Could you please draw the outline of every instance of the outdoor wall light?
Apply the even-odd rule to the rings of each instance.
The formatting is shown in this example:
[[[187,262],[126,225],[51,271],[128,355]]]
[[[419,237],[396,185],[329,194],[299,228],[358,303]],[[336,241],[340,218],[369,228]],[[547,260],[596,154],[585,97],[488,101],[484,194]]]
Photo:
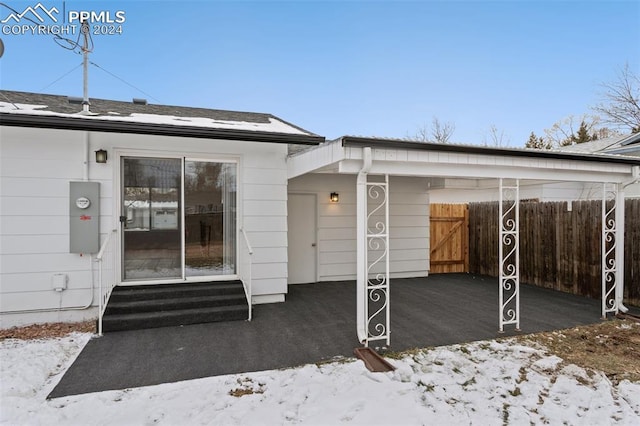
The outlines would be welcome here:
[[[330,193],[330,201],[333,203],[338,203],[339,201],[339,194],[335,192],[331,192],[333,193]]]
[[[96,163],[103,164],[107,163],[107,157],[108,159],[107,151],[102,149],[95,151],[95,159]]]

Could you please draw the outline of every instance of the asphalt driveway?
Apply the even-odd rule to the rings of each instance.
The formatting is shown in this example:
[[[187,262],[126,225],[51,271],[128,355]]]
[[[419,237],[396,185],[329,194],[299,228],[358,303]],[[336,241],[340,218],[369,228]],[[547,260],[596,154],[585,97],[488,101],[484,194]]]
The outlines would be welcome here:
[[[355,281],[291,285],[285,303],[254,306],[254,321],[238,321],[107,333],[90,341],[49,396],[53,398],[69,395],[158,384],[212,376],[290,367],[346,356],[352,356],[354,348],[361,346],[356,337]],[[398,351],[416,347],[438,346],[596,323],[600,321],[600,301],[521,284],[521,331],[517,332],[509,325],[503,334],[498,334],[498,279],[464,274],[442,274],[424,278],[396,279],[391,282],[391,349]]]

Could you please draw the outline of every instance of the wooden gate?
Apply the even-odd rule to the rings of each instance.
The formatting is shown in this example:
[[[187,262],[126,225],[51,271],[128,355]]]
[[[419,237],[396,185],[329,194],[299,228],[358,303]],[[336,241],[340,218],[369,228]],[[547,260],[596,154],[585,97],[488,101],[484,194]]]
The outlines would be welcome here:
[[[469,224],[468,205],[464,204],[430,204],[430,273],[452,273],[469,272],[469,233],[468,228]]]

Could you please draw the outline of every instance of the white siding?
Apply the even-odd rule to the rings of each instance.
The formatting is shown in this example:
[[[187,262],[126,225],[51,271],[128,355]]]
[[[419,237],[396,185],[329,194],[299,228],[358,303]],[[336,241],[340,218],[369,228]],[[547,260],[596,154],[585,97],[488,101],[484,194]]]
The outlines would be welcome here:
[[[630,185],[625,189],[625,193],[626,197],[633,198],[640,198],[640,183],[637,183]]]
[[[309,174],[294,178],[289,181],[289,193],[310,193],[317,194],[318,204],[318,273],[320,281],[355,280],[356,265],[356,177],[352,175],[322,174]],[[429,263],[429,202],[426,179],[391,176],[389,185],[390,197],[390,267],[393,277],[427,276]],[[339,203],[329,203],[329,195],[332,191],[339,193]]]
[[[69,234],[68,204],[69,182],[83,179],[84,132],[74,131],[0,127],[0,308],[2,328],[17,322],[38,322],[38,316],[8,315],[14,311],[47,310],[58,313],[54,318],[74,319],[57,311],[61,308],[82,307],[91,299],[92,282],[89,257],[69,253]],[[89,180],[101,182],[101,233],[103,238],[117,223],[118,214],[116,201],[119,170],[117,155],[172,155],[199,158],[236,158],[239,162],[239,224],[244,227],[254,248],[253,293],[257,295],[283,295],[286,291],[287,268],[286,207],[287,191],[286,144],[276,144],[123,134],[90,133]],[[68,290],[56,292],[51,289],[52,275],[63,272],[69,276]],[[95,164],[94,153],[96,149],[107,149],[109,156],[108,164]],[[77,318],[86,317],[86,312],[78,312]],[[50,313],[40,318],[52,318]]]
[[[543,197],[544,201],[586,200],[602,199],[602,183],[558,183],[556,184],[548,184],[543,186]],[[625,187],[625,196],[628,198],[636,198],[640,197],[640,184],[633,184]]]
[[[602,199],[602,185],[600,184],[595,185],[586,183],[574,182],[564,182],[562,183],[554,183],[542,185],[541,192],[542,192],[541,201],[560,201],[579,200]]]
[[[566,182],[548,183],[532,185],[527,185],[526,182],[521,182],[520,191],[520,199],[537,199],[541,201],[561,201],[602,199],[602,183]],[[447,188],[443,189],[432,189],[429,193],[431,203],[462,203],[477,202],[498,201],[499,197],[499,192],[498,188],[486,188],[468,189]],[[640,184],[630,185],[625,189],[625,194],[627,198],[640,197]]]
[[[441,189],[433,189],[429,191],[430,201],[435,204],[445,203],[451,203],[455,204],[464,203],[479,202],[498,201],[500,196],[498,187],[494,188],[460,189],[453,188]],[[542,199],[542,190],[541,186],[526,186],[521,184],[519,192],[520,199]]]

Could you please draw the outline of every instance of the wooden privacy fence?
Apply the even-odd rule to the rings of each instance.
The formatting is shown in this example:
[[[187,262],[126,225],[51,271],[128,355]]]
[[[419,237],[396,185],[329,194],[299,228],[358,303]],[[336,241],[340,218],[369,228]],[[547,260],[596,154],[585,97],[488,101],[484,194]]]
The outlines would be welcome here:
[[[520,202],[520,270],[521,282],[595,298],[601,298],[601,201],[573,201],[570,205],[566,202]],[[498,276],[498,202],[485,203],[473,203],[469,205],[469,272],[494,276]],[[640,307],[640,199],[627,199],[625,203],[625,266],[625,301]]]
[[[468,230],[468,206],[464,204],[430,204],[430,273],[452,273],[469,271],[469,256],[468,245],[469,241]]]

